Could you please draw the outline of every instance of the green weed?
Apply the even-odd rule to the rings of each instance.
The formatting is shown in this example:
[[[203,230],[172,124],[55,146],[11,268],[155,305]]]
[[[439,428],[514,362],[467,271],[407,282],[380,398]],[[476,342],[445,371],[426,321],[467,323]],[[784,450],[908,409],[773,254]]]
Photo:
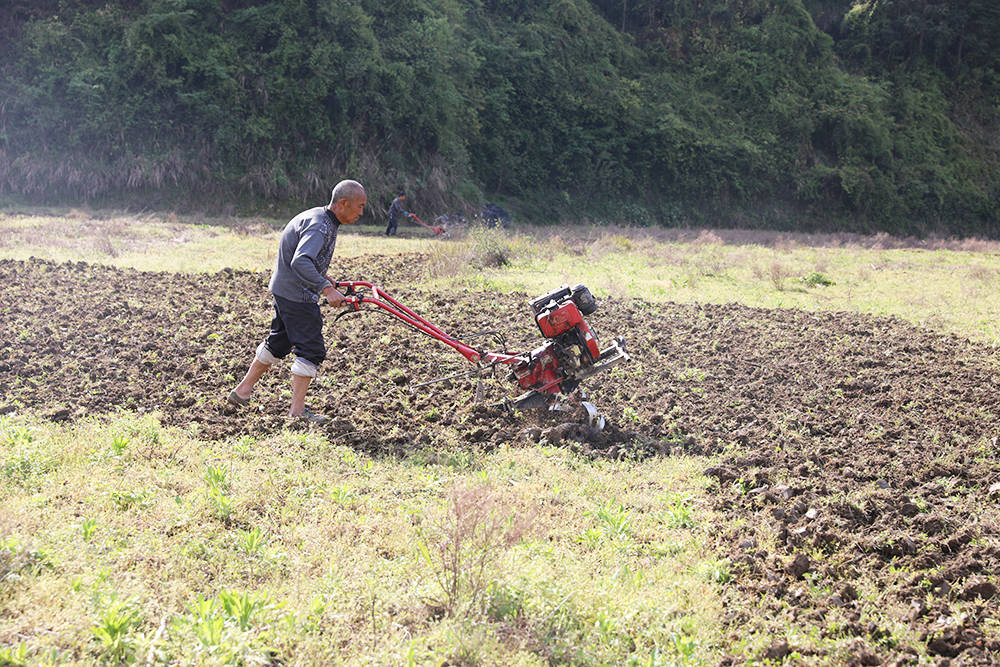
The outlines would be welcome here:
[[[666,501],[666,507],[664,511],[665,521],[666,525],[671,528],[693,528],[696,524],[692,508],[686,503],[684,498],[671,496]]]
[[[230,489],[226,471],[222,466],[218,466],[208,465],[203,478],[210,488],[214,488],[221,492],[226,492]]]
[[[120,511],[126,511],[134,509],[143,509],[151,505],[150,492],[146,490],[128,490],[126,491],[113,491],[108,494],[113,505]]]
[[[615,541],[627,541],[630,537],[630,513],[621,505],[615,501],[611,501],[589,515],[596,518],[606,538]]]
[[[120,456],[123,454],[130,444],[130,440],[126,435],[118,434],[112,438],[112,449],[115,456]]]
[[[233,501],[227,494],[229,487],[226,470],[221,466],[208,465],[204,477],[207,487],[207,493],[208,499],[213,508],[214,517],[227,522],[233,513],[234,505]]]
[[[97,522],[93,519],[87,519],[81,522],[80,527],[82,537],[85,542],[90,542],[96,532],[97,526]]]
[[[17,647],[4,647],[0,648],[0,665],[12,667],[21,667],[27,664],[28,652],[28,647],[24,642],[20,642]]]
[[[815,271],[805,276],[800,277],[799,281],[810,287],[835,285],[836,283],[823,274]]]
[[[138,610],[125,603],[114,601],[108,608],[101,612],[96,623],[91,629],[92,633],[101,643],[108,661],[117,664],[130,661],[134,652],[134,643],[129,637],[129,632],[141,623],[142,617]]]
[[[268,541],[267,533],[255,526],[250,530],[246,531],[242,530],[238,531],[238,548],[246,555],[251,557],[259,555],[266,545]]]

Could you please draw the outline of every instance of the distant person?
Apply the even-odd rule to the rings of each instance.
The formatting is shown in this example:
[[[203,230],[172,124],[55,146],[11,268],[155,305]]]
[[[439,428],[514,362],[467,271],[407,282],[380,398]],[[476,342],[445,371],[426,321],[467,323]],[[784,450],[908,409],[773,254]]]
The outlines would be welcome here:
[[[401,191],[391,204],[388,213],[389,216],[386,231],[387,236],[396,236],[399,217],[400,215],[411,216],[411,213],[404,208],[407,197],[405,193]]]
[[[300,417],[317,424],[329,421],[326,417],[304,407],[307,388],[327,355],[322,330],[322,315],[318,303],[321,294],[333,307],[344,307],[344,298],[327,274],[340,225],[354,223],[362,215],[367,199],[363,186],[355,180],[343,180],[334,187],[329,206],[312,208],[299,214],[287,223],[281,236],[276,263],[268,286],[273,296],[275,313],[267,339],[260,344],[244,379],[228,396],[228,401],[237,405],[247,405],[257,382],[272,365],[294,351],[294,361],[291,365],[292,397],[288,417]]]

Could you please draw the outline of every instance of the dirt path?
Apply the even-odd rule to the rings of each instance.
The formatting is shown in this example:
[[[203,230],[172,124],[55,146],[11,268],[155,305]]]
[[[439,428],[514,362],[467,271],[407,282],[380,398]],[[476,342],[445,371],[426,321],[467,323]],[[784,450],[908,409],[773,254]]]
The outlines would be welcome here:
[[[348,316],[326,327],[330,356],[310,406],[337,417],[324,428],[332,440],[374,453],[486,449],[498,443],[545,439],[595,456],[662,455],[684,452],[720,455],[707,474],[718,481],[714,503],[726,518],[717,542],[733,563],[728,621],[736,638],[748,628],[789,629],[764,654],[776,659],[804,649],[793,628],[807,626],[854,644],[857,665],[909,660],[922,651],[943,664],[994,664],[1000,652],[997,573],[1000,569],[1000,465],[998,461],[1000,360],[993,350],[886,318],[726,306],[689,306],[606,300],[589,319],[599,336],[624,335],[635,361],[587,383],[592,400],[610,419],[609,431],[594,437],[547,414],[519,416],[472,402],[473,385],[463,380],[408,392],[409,384],[464,370],[460,355],[376,313]],[[0,414],[27,408],[57,421],[123,409],[158,412],[167,424],[191,426],[207,439],[270,433],[285,426],[287,368],[263,380],[250,409],[233,410],[220,401],[243,373],[271,317],[265,276],[241,271],[199,276],[140,273],[85,264],[0,261],[0,305],[7,344],[0,346]],[[522,294],[434,293],[419,289],[419,257],[369,257],[338,262],[342,277],[370,279],[453,334],[500,329],[511,351],[527,350],[540,342]],[[500,400],[511,387],[503,377],[486,383],[487,401]]]

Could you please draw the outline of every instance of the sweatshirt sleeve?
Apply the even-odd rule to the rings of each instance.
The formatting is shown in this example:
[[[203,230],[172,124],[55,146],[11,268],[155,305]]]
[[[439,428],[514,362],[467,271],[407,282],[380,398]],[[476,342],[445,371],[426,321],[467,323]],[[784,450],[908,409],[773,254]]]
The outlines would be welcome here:
[[[318,271],[316,259],[323,247],[325,235],[321,224],[310,224],[302,233],[290,263],[291,269],[302,283],[308,286],[314,291],[318,293],[332,284]]]

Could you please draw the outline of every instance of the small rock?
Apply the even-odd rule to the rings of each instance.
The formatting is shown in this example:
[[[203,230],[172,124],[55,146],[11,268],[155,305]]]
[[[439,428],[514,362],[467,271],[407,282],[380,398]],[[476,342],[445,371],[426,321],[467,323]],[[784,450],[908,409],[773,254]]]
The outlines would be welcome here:
[[[991,485],[988,490],[988,495],[1000,495],[1000,482]]]

